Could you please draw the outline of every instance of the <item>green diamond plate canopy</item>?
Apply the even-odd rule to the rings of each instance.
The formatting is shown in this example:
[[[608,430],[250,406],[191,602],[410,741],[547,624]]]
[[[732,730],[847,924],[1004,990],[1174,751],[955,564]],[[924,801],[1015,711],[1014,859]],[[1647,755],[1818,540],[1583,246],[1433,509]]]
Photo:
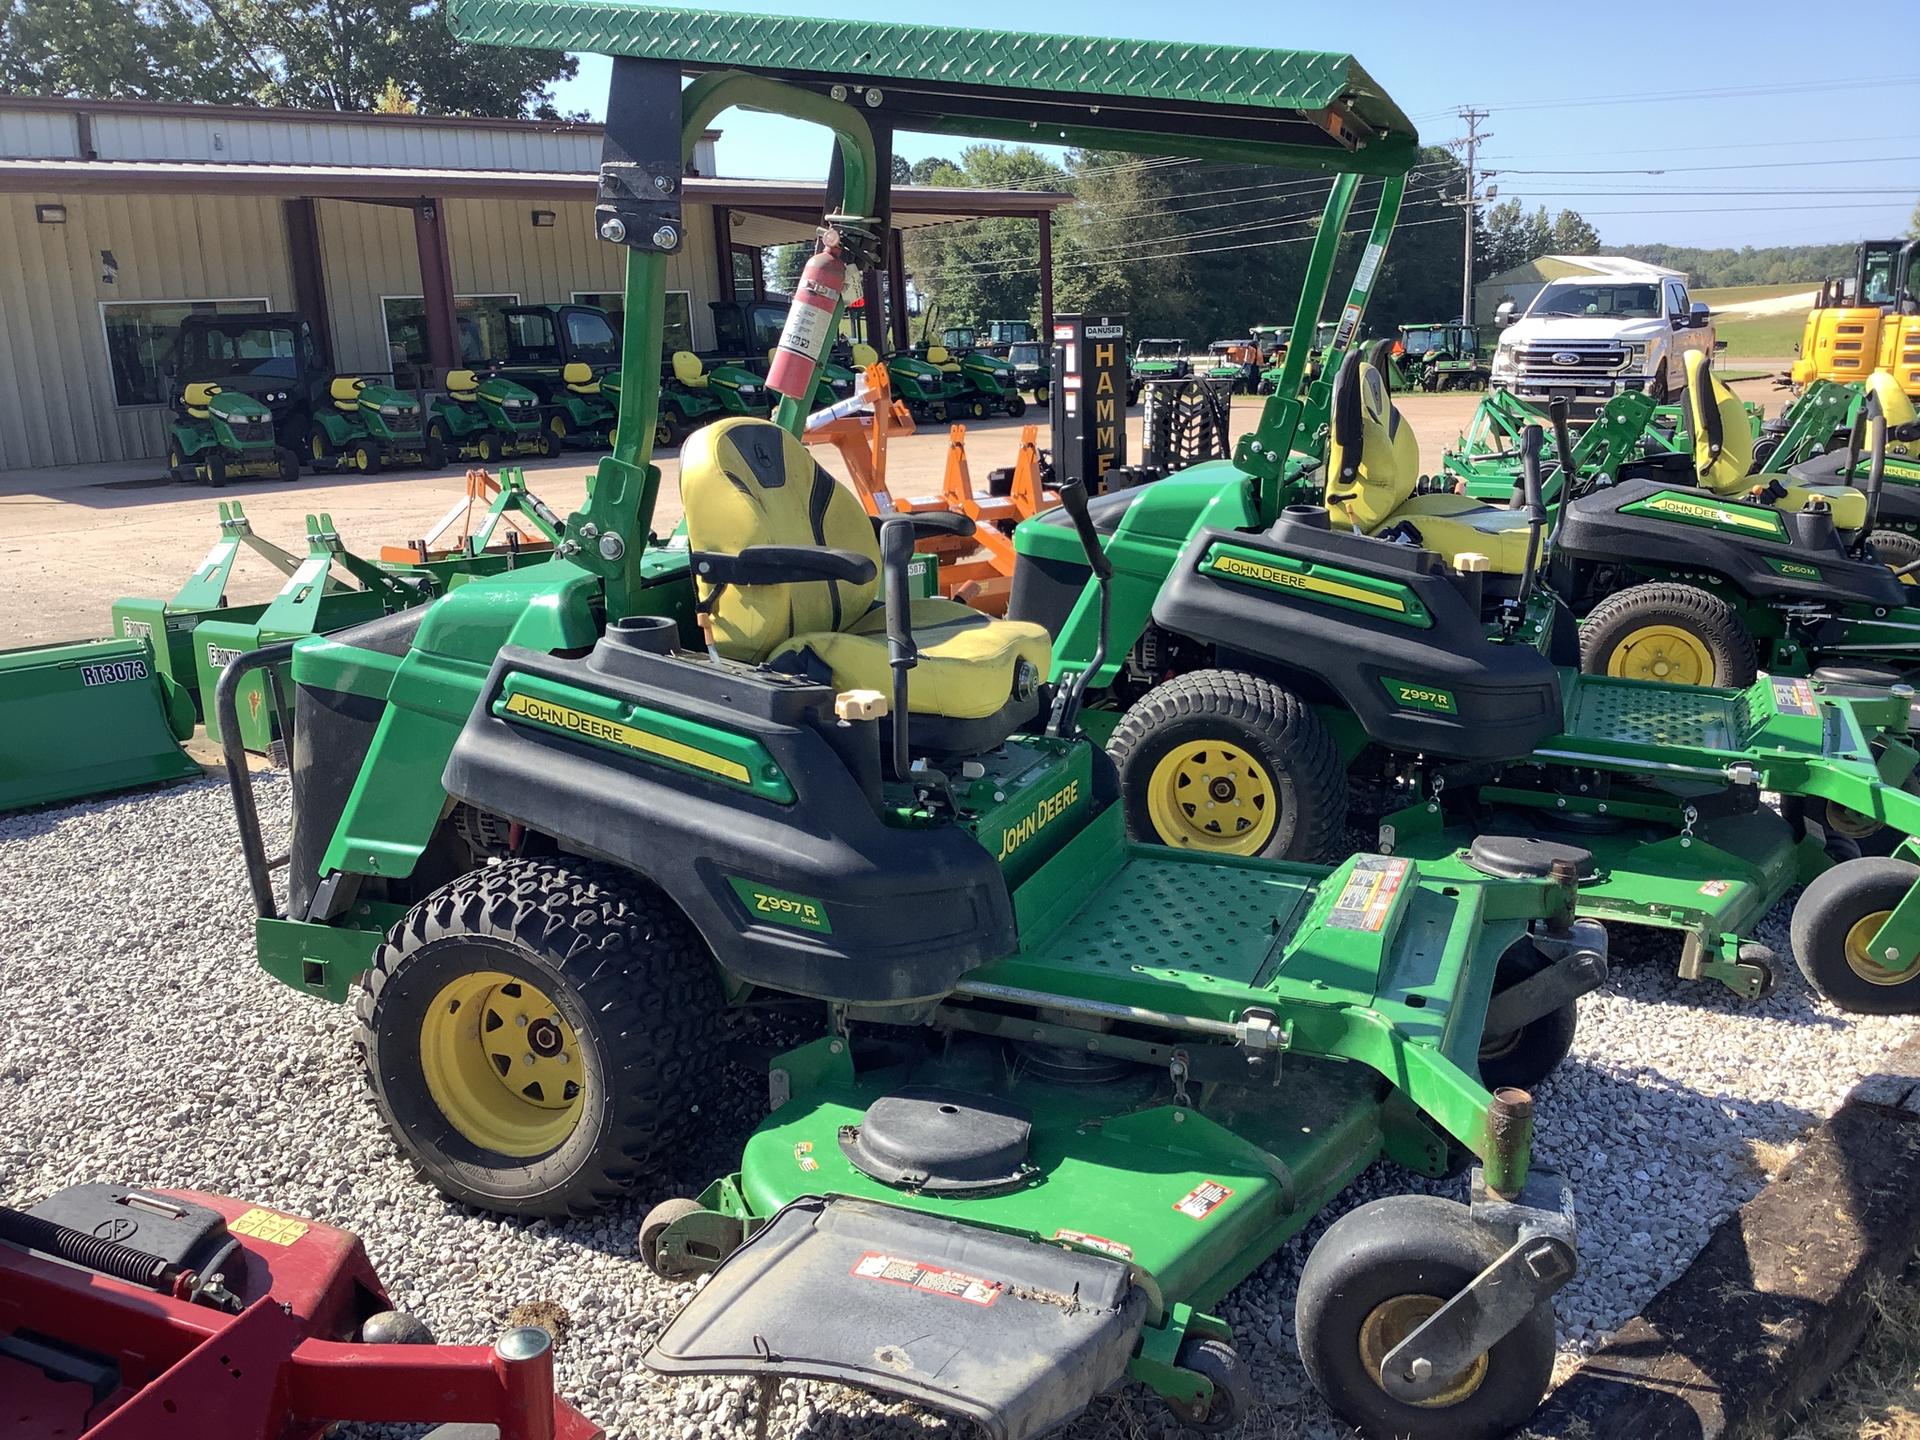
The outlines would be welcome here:
[[[1228,158],[1379,174],[1404,173],[1417,157],[1417,135],[1411,122],[1360,65],[1347,55],[1226,45],[1033,34],[937,26],[727,13],[609,0],[449,0],[449,24],[461,40],[496,46],[571,50],[675,62],[687,73],[726,69],[767,75],[816,88],[832,84],[879,89],[883,100],[870,116],[897,129]]]

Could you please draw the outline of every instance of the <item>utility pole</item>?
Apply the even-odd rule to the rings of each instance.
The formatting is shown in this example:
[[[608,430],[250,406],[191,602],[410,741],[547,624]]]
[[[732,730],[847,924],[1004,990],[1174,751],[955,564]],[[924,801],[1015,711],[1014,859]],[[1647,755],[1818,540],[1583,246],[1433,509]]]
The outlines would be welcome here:
[[[1481,198],[1478,193],[1477,149],[1479,142],[1492,137],[1479,131],[1478,124],[1489,117],[1489,111],[1463,106],[1456,112],[1466,124],[1467,135],[1449,142],[1450,149],[1464,149],[1464,165],[1466,173],[1466,188],[1464,197],[1457,202],[1463,209],[1464,231],[1461,316],[1463,323],[1470,325],[1474,322],[1473,276],[1474,254],[1474,235],[1477,222],[1477,206]]]

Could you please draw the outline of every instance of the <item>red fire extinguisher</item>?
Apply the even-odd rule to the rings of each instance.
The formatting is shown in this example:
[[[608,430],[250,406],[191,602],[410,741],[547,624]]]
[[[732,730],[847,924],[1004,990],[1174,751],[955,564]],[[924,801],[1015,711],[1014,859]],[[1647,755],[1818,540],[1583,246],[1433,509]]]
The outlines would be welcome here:
[[[768,388],[808,404],[813,396],[816,370],[832,339],[833,323],[845,285],[846,264],[841,252],[839,234],[831,229],[823,229],[819,248],[805,265],[768,372]]]

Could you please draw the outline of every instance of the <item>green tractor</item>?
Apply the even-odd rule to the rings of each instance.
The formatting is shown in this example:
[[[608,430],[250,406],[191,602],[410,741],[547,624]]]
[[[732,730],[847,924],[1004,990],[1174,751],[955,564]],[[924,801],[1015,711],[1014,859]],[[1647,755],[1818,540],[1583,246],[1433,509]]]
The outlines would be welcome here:
[[[1184,339],[1144,338],[1138,341],[1129,362],[1127,404],[1131,406],[1138,403],[1142,386],[1146,381],[1160,379],[1186,379],[1192,374],[1192,368]]]
[[[330,403],[314,408],[309,419],[308,456],[315,472],[350,471],[374,473],[394,464],[440,469],[447,463],[444,451],[439,448],[424,421],[419,397],[392,386],[369,383],[358,376],[334,376],[325,388]]]
[[[893,128],[974,133],[1335,171],[1347,197],[1362,170],[1396,203],[1419,150],[1413,126],[1350,57],[1236,48],[1214,54],[1218,76],[1152,48],[995,33],[557,0],[451,0],[457,39],[615,53],[598,226],[628,249],[620,434],[553,557],[331,637],[266,648],[228,667],[223,707],[250,675],[289,666],[295,754],[285,895],[277,891],[246,766],[229,767],[264,968],[308,994],[354,1000],[357,1041],[378,1108],[404,1151],[450,1196],[511,1215],[580,1215],[663,1179],[696,1134],[734,1039],[729,1006],[779,1007],[822,1026],[772,1060],[769,1114],[746,1140],[739,1169],[648,1214],[638,1248],[660,1274],[707,1278],[644,1356],[654,1371],[832,1378],[981,1421],[1005,1440],[1039,1436],[1128,1379],[1207,1432],[1234,1428],[1252,1398],[1219,1303],[1380,1157],[1430,1177],[1470,1168],[1470,1204],[1421,1195],[1381,1199],[1341,1217],[1307,1258],[1294,1319],[1306,1370],[1341,1416],[1379,1436],[1492,1437],[1527,1419],[1552,1376],[1555,1293],[1578,1267],[1569,1187],[1531,1162],[1531,1085],[1567,1053],[1577,999],[1605,974],[1605,932],[1573,916],[1576,875],[1431,879],[1413,861],[1370,853],[1329,868],[1130,845],[1115,770],[1084,729],[1081,684],[1050,686],[1047,632],[909,593],[916,538],[968,534],[971,521],[941,512],[870,519],[799,441],[811,395],[781,394],[773,420],[735,415],[695,432],[679,457],[685,535],[656,540],[655,375],[684,167],[700,135],[733,105],[823,125],[836,141],[822,273],[881,263]],[[1061,488],[1081,567],[1112,581],[1083,487]]]
[[[547,424],[546,408],[533,390],[498,373],[482,377],[470,369],[457,369],[447,373],[445,395],[435,399],[427,432],[429,450],[443,458],[476,459],[486,466],[519,456],[554,456],[560,452],[564,434]]]
[[[1458,322],[1399,326],[1399,345],[1393,361],[1398,372],[1394,377],[1396,389],[1434,391],[1457,389],[1484,389],[1490,376],[1490,358],[1483,349],[1475,327]]]
[[[300,459],[293,451],[278,443],[271,409],[246,393],[225,391],[212,382],[190,382],[183,385],[175,399],[169,429],[167,459],[168,475],[177,483],[202,482],[216,487],[237,476],[297,480],[301,472]]]

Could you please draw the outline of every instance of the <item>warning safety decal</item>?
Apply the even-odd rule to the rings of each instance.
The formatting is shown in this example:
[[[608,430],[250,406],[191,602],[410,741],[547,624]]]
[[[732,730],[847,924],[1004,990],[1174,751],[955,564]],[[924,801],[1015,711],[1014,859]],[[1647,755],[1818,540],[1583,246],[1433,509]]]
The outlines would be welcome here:
[[[856,1277],[881,1281],[985,1307],[992,1306],[1005,1289],[1001,1283],[909,1259],[879,1252],[865,1252],[849,1273]]]
[[[1810,686],[1805,679],[1780,680],[1775,679],[1771,682],[1776,708],[1780,713],[1804,716],[1812,716],[1818,712]]]
[[[1130,1260],[1134,1255],[1131,1247],[1104,1237],[1066,1228],[1057,1229],[1053,1238],[1058,1241],[1117,1258]]]
[[[230,1233],[246,1236],[283,1247],[292,1245],[306,1234],[310,1227],[306,1222],[259,1208],[252,1208],[228,1224]]]
[[[1227,1198],[1234,1194],[1233,1190],[1215,1181],[1207,1180],[1198,1185],[1171,1208],[1195,1220],[1204,1220]]]
[[[1369,855],[1359,858],[1325,922],[1332,927],[1378,933],[1383,927],[1407,873],[1409,862],[1403,859]]]

